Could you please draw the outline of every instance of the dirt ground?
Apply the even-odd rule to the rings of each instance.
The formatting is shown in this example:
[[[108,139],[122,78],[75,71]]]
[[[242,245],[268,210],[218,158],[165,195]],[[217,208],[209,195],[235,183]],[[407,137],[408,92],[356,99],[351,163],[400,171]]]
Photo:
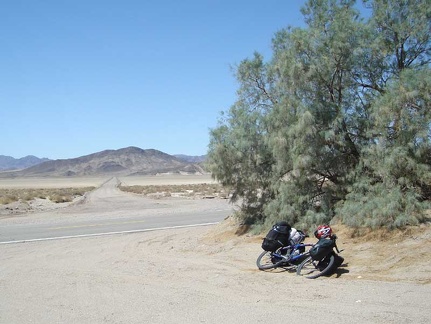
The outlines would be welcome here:
[[[349,229],[339,225],[334,225],[345,262],[334,275],[313,280],[305,279],[285,270],[259,271],[255,263],[263,236],[244,233],[233,218],[229,217],[217,225],[200,227],[154,231],[131,234],[0,245],[0,323],[260,323],[278,321],[374,323],[429,323],[429,299],[431,295],[431,229],[429,225],[391,233],[375,231],[356,238]],[[50,217],[51,213],[36,211],[24,217]],[[0,229],[10,223],[0,218]]]

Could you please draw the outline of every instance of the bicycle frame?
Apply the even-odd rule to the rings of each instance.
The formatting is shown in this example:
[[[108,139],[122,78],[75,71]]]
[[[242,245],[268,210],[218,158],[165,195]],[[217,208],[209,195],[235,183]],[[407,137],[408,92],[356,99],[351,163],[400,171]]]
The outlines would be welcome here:
[[[297,254],[298,255],[293,255],[294,251],[302,247],[305,249],[307,247],[311,247],[315,244],[305,243],[299,243],[292,246],[292,245],[287,246],[279,248],[277,251],[271,253],[272,256],[282,259],[285,262],[294,262],[299,259],[305,257],[303,256],[309,253],[309,251],[305,252]],[[283,250],[289,251],[290,248],[290,253],[286,255],[279,253]]]

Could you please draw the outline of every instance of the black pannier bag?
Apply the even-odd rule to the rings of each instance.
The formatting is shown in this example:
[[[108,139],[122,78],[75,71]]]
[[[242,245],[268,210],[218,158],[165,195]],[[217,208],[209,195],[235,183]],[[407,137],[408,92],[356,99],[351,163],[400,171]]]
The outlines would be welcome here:
[[[310,256],[311,256],[313,260],[320,261],[324,258],[331,252],[335,245],[334,246],[334,241],[330,239],[322,238],[309,250]]]
[[[268,251],[275,252],[278,248],[289,245],[289,238],[291,226],[286,222],[282,221],[275,224],[265,237],[262,244],[262,249]]]

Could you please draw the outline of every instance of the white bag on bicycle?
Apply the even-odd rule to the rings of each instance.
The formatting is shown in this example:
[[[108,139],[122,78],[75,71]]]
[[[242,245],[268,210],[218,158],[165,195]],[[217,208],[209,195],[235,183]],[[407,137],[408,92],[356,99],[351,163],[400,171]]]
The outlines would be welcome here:
[[[293,245],[301,243],[302,237],[301,233],[296,230],[295,228],[291,228],[290,233],[290,244]]]

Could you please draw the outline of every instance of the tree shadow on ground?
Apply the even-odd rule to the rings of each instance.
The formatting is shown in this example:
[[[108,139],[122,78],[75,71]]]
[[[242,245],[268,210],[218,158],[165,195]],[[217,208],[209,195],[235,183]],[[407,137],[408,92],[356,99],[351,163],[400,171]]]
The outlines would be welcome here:
[[[249,231],[251,226],[247,224],[242,224],[241,226],[240,224],[235,232],[235,235],[241,236],[245,234]]]

